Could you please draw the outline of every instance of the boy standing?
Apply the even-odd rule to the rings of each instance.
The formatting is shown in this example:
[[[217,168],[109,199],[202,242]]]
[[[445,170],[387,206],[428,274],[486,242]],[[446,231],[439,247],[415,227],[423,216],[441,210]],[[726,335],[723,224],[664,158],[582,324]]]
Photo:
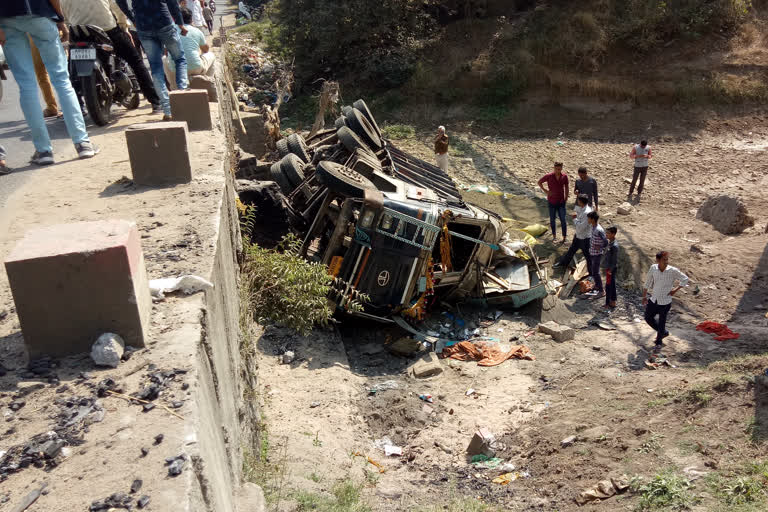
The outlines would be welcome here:
[[[603,251],[608,241],[604,230],[599,223],[599,214],[593,210],[587,217],[592,228],[590,240],[590,258],[591,274],[594,280],[595,286],[593,290],[586,295],[591,298],[601,297],[605,294],[600,273],[600,268]]]
[[[617,294],[616,293],[616,279],[618,260],[618,242],[615,240],[617,232],[616,226],[611,226],[606,230],[607,244],[604,254],[602,266],[606,272],[606,281],[605,285],[606,293],[606,302],[604,306],[606,308],[612,309],[616,307]]]

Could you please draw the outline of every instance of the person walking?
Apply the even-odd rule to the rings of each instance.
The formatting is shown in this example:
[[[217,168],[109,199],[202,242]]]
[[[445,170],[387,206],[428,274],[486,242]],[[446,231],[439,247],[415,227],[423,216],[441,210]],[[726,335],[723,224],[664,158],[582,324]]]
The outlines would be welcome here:
[[[197,28],[202,31],[206,25],[203,12],[203,0],[189,0],[190,5],[187,6],[190,10],[192,14],[192,20],[191,25]]]
[[[71,25],[93,25],[103,29],[113,43],[115,54],[124,60],[132,69],[141,90],[145,98],[152,106],[153,113],[162,111],[162,105],[151,76],[144,63],[142,55],[129,32],[126,17],[113,0],[60,0],[63,12]]]
[[[589,213],[593,211],[588,204],[588,197],[584,194],[579,194],[577,198],[576,204],[573,215],[575,228],[575,234],[567,253],[554,264],[552,268],[567,267],[578,250],[581,250],[587,263],[587,268],[591,275],[592,270],[590,264],[590,248],[591,226],[587,217]]]
[[[539,187],[544,191],[547,196],[549,210],[550,224],[554,242],[557,242],[556,225],[556,215],[559,217],[562,231],[562,239],[561,244],[565,242],[567,235],[566,212],[565,208],[567,201],[569,192],[568,183],[568,176],[562,172],[563,166],[562,162],[555,162],[553,172],[544,175],[538,182]],[[543,187],[546,182],[547,188]]]
[[[639,183],[637,189],[637,196],[638,200],[642,193],[648,169],[649,160],[652,156],[651,149],[646,140],[642,140],[640,143],[635,145],[631,151],[630,156],[634,161],[634,167],[633,176],[628,197],[630,200],[635,188],[636,183],[639,176]]]
[[[607,244],[604,254],[602,266],[605,270],[606,278],[605,282],[606,300],[604,308],[608,309],[612,309],[616,307],[617,296],[616,287],[616,278],[618,267],[618,258],[619,246],[616,240],[617,227],[611,226],[606,230]]]
[[[447,172],[449,164],[448,159],[449,138],[447,137],[445,126],[439,126],[434,141],[434,147],[436,163],[439,168]]]
[[[241,14],[248,20],[252,20],[252,16],[250,12],[250,11],[242,0],[238,2],[238,9]]]
[[[6,160],[7,154],[5,149],[0,143],[0,176],[10,174],[13,170],[6,165]]]
[[[666,324],[673,297],[681,288],[687,286],[689,279],[685,274],[675,267],[669,265],[669,252],[661,251],[656,254],[657,263],[651,266],[647,275],[643,290],[642,304],[646,307],[644,317],[649,326],[657,332],[654,349],[655,354],[660,352],[663,344],[662,340],[670,334],[666,329]]]
[[[51,82],[48,74],[39,52],[30,36],[30,46],[36,78],[45,103],[46,107],[43,111],[43,118],[60,117],[60,113]]]
[[[213,13],[208,3],[204,3],[203,16],[210,35],[213,35],[214,21]]]
[[[163,49],[166,49],[174,61],[176,69],[176,83],[178,88],[183,90],[188,88],[187,65],[179,34],[186,35],[187,31],[184,25],[179,5],[177,0],[132,0],[132,10],[127,6],[127,0],[116,0],[119,7],[136,26],[141,43],[147,55],[156,92],[158,93],[164,114],[163,120],[168,121],[172,120],[168,90],[166,86],[163,62]]]
[[[187,34],[181,36],[181,40],[187,64],[187,76],[212,74],[214,70],[213,65],[215,61],[215,55],[211,52],[204,35],[202,31],[191,25],[192,17],[191,11],[187,8],[182,8],[181,10]],[[164,64],[167,79],[170,84],[175,83],[175,66],[171,60],[165,57]]]
[[[588,206],[598,213],[599,210],[598,202],[599,202],[597,181],[592,177],[588,175],[588,171],[586,167],[580,167],[578,170],[579,179],[574,181],[574,191],[577,196],[580,194],[585,194],[588,199]]]
[[[591,270],[590,274],[594,281],[594,289],[586,295],[592,298],[602,297],[605,293],[602,282],[600,271],[603,251],[608,242],[605,232],[599,222],[599,214],[593,210],[587,216],[591,228],[590,247],[590,261]]]
[[[58,96],[69,135],[80,158],[91,158],[99,152],[99,148],[90,141],[76,95],[70,81],[67,58],[62,42],[68,40],[68,31],[57,0],[3,0],[0,4],[0,43],[4,48],[7,62],[19,87],[20,104],[30,131],[35,150],[30,162],[36,165],[54,164],[53,150],[40,103],[30,43],[30,36],[36,46]]]

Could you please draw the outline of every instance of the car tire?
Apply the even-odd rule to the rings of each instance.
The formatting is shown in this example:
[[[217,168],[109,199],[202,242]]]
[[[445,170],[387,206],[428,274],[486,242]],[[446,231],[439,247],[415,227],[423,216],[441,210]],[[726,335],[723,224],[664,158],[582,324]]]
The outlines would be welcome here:
[[[322,161],[317,165],[316,175],[319,181],[329,188],[328,189],[343,196],[357,198],[363,198],[366,189],[372,190],[376,189],[375,185],[369,180],[354,170],[332,161]]]
[[[365,116],[359,109],[352,109],[346,116],[347,126],[371,148],[375,151],[378,151],[382,146],[381,139],[376,133],[374,129]]]
[[[349,127],[342,127],[337,132],[337,136],[349,153],[354,153],[355,149],[361,148],[370,151],[370,149],[365,142],[358,137]]]
[[[290,153],[295,155],[299,157],[303,163],[307,163],[310,161],[310,157],[307,151],[307,147],[306,143],[304,139],[301,135],[297,134],[291,134],[287,139],[287,143]]]
[[[305,177],[303,171],[306,163],[302,161],[299,156],[292,153],[285,156],[280,162],[280,168],[282,173],[288,180],[291,184],[292,190],[299,186],[303,182]]]
[[[284,139],[279,139],[276,143],[276,147],[279,154],[280,159],[281,158],[290,153],[290,148],[289,150],[288,142],[286,138],[282,138]]]
[[[270,167],[270,175],[273,181],[275,181],[286,196],[290,194],[294,188],[286,176],[282,171],[280,162],[277,162]]]
[[[372,114],[364,100],[360,99],[353,103],[354,108],[358,109],[366,118],[377,134],[381,139],[382,133]]]

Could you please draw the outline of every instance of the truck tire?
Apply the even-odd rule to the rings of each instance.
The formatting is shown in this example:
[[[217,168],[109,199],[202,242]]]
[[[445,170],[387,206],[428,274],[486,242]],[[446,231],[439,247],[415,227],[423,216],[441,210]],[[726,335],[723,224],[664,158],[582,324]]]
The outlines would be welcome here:
[[[303,172],[305,164],[297,155],[292,153],[285,156],[280,162],[280,168],[282,173],[288,180],[291,184],[292,190],[299,186],[304,180],[304,172]]]
[[[372,114],[364,100],[360,99],[353,103],[354,108],[360,110],[367,119],[377,134],[381,139],[382,133]]]
[[[292,192],[294,188],[286,176],[282,171],[280,162],[277,162],[270,167],[270,175],[273,181],[277,183],[282,191],[286,196]]]
[[[328,187],[328,189],[346,197],[363,198],[366,189],[370,189],[375,190],[376,188],[372,182],[355,171],[338,163],[329,161],[323,161],[318,164],[316,172],[319,181]]]
[[[371,150],[350,128],[345,126],[341,128],[337,131],[337,136],[349,153],[354,153],[355,149],[361,148],[365,150]]]
[[[347,126],[374,151],[378,151],[382,146],[381,139],[373,127],[362,112],[355,108],[348,112],[346,116]]]
[[[280,159],[281,158],[290,153],[290,149],[289,149],[287,140],[288,139],[284,138],[277,141],[276,142],[276,147],[278,151],[279,155]]]
[[[345,126],[346,126],[346,119],[343,115],[341,116],[335,120],[334,125],[334,126],[337,130]]]
[[[301,135],[297,134],[291,134],[287,139],[287,143],[290,153],[295,155],[299,157],[303,163],[307,163],[310,161],[310,157],[307,151],[307,147],[306,143],[304,139]]]

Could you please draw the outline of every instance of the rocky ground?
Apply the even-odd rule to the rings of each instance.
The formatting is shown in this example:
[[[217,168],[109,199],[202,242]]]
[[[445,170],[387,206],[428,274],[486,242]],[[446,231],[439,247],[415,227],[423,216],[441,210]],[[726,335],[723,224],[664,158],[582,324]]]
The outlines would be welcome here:
[[[519,227],[535,222],[547,224],[546,207],[534,184],[556,159],[564,162],[569,175],[584,164],[601,185],[603,226],[617,225],[626,257],[617,310],[605,314],[596,303],[575,297],[566,300],[561,320],[575,329],[574,339],[559,343],[536,330],[539,312],[533,309],[520,312],[452,311],[507,348],[524,343],[536,357],[533,361],[512,359],[492,368],[445,358],[439,362],[440,375],[417,380],[410,371],[418,356],[394,356],[387,347],[403,335],[396,330],[344,324],[337,333],[300,338],[272,328],[259,337],[261,397],[267,416],[264,427],[269,446],[253,463],[277,510],[576,510],[580,494],[613,477],[620,493],[580,507],[587,510],[677,509],[756,511],[768,506],[765,443],[766,407],[754,384],[768,364],[763,342],[768,304],[765,199],[768,136],[713,129],[695,138],[651,142],[655,155],[642,200],[633,199],[631,214],[619,215],[616,208],[627,199],[631,140],[605,142],[572,138],[506,139],[452,133],[452,174],[463,187],[480,184],[509,194],[505,196],[466,192],[465,199],[495,210]],[[658,249],[670,250],[672,261],[694,281],[674,301],[666,364],[654,370],[645,365],[653,334],[643,321],[638,286]],[[724,235],[696,217],[698,207],[711,195],[737,196],[755,218],[755,226],[737,235]],[[496,435],[496,461],[474,465],[465,451],[475,431],[482,427]],[[703,320],[726,322],[741,338],[722,342],[694,329]],[[430,160],[430,133],[394,141],[405,149]],[[353,482],[361,488],[360,502],[343,509],[338,482]],[[542,255],[565,251],[545,235],[536,250]],[[402,450],[402,455],[385,455],[386,438]],[[446,321],[437,311],[426,327],[435,328]],[[493,483],[494,478],[511,473],[509,484]],[[286,349],[296,354],[289,364],[282,364]],[[418,397],[431,394],[431,404]]]

